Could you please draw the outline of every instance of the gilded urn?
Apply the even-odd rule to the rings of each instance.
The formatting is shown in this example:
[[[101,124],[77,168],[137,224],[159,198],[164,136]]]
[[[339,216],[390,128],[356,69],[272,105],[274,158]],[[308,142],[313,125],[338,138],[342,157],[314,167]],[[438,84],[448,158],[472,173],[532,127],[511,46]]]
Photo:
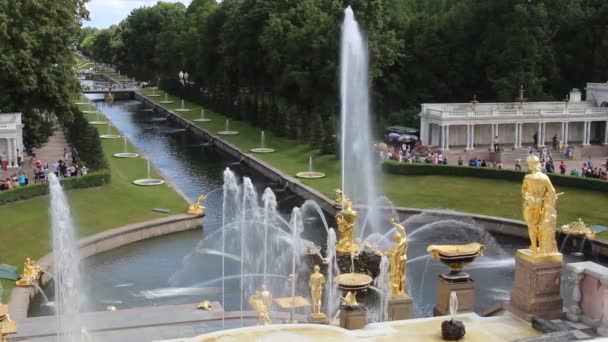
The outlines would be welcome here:
[[[443,263],[450,267],[450,272],[441,275],[444,279],[452,281],[464,281],[469,279],[469,274],[462,271],[465,266],[473,262],[475,259],[483,254],[485,247],[478,243],[470,243],[465,245],[430,245],[427,249],[433,259],[439,260]]]

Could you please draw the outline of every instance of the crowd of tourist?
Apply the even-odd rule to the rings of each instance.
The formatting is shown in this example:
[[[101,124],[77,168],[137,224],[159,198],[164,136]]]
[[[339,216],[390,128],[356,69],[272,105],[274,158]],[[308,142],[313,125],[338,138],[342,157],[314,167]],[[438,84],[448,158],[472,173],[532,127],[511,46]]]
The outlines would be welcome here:
[[[385,143],[374,145],[375,150],[381,161],[392,160],[402,163],[448,164],[447,157],[439,150],[416,143],[406,143],[398,144],[397,143]],[[545,147],[539,149],[535,151],[532,147],[528,147],[528,155],[537,154],[539,158],[542,170],[547,173],[553,173],[568,174],[574,176],[580,176],[605,180],[608,180],[608,158],[603,165],[594,165],[590,156],[581,168],[573,168],[569,171],[566,164],[563,160],[556,166],[552,152]],[[466,163],[460,155],[457,161],[458,166],[483,167],[502,169],[505,167],[502,161],[488,161],[481,159],[476,156],[470,159]],[[565,158],[572,159],[573,156],[574,146],[568,146],[556,141],[553,148],[563,154]],[[516,159],[514,166],[515,170],[523,170],[526,166],[526,160]]]
[[[8,190],[20,186],[26,186],[31,183],[32,178],[34,183],[42,183],[48,181],[48,177],[52,171],[59,178],[75,177],[88,174],[87,166],[82,165],[78,166],[78,153],[73,147],[68,152],[68,148],[64,148],[64,154],[63,158],[58,160],[50,165],[39,160],[36,155],[36,148],[32,147],[29,151],[30,161],[29,161],[32,171],[31,177],[29,178],[23,164],[24,162],[21,151],[17,150],[17,163],[18,170],[14,172],[10,173],[6,167],[6,158],[2,158],[2,176],[0,176],[0,190]],[[67,163],[71,158],[71,163]]]

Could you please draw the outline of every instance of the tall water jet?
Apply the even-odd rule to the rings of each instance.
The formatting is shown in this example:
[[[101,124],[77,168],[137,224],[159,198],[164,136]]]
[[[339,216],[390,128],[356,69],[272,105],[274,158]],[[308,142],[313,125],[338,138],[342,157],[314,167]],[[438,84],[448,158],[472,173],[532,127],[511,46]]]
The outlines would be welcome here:
[[[55,269],[55,311],[58,316],[58,335],[61,341],[74,342],[81,340],[83,326],[79,316],[83,302],[79,266],[80,260],[74,228],[68,202],[58,179],[54,174],[49,173],[51,229],[54,265]]]
[[[326,262],[328,263],[327,272],[328,295],[326,296],[327,302],[327,309],[328,315],[331,319],[336,312],[339,306],[338,293],[338,287],[335,278],[339,273],[336,255],[336,247],[337,239],[335,231],[332,227],[328,232],[327,239],[327,245]]]
[[[340,66],[341,78],[341,134],[340,138],[341,148],[342,191],[352,200],[354,205],[366,205],[370,211],[369,215],[370,233],[381,231],[380,226],[380,216],[374,208],[374,202],[378,196],[376,180],[377,170],[374,162],[373,149],[373,143],[371,131],[368,70],[368,47],[350,6],[345,9],[341,40],[341,62]],[[359,224],[359,229],[363,228]]]

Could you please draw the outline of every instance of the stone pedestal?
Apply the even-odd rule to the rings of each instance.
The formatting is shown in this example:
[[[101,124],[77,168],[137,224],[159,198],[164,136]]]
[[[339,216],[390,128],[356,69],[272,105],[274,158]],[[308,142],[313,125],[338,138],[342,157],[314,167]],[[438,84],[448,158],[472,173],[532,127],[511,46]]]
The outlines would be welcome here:
[[[530,250],[518,250],[515,259],[516,263],[515,272],[514,286],[511,292],[510,303],[510,310],[518,316],[530,322],[534,316],[550,319],[562,317],[563,303],[560,293],[560,287],[562,271],[562,261],[561,254],[537,258],[531,257]]]
[[[366,325],[366,318],[367,312],[362,306],[352,307],[348,307],[343,305],[340,309],[340,327],[346,329],[350,330],[361,329]]]
[[[318,314],[314,314],[314,313],[309,316],[309,321],[310,323],[321,324],[329,324],[329,321],[328,316],[322,313]]]
[[[437,286],[437,298],[436,305],[433,311],[434,316],[441,316],[449,314],[449,309],[450,295],[452,291],[456,293],[458,300],[458,313],[474,312],[475,296],[475,288],[476,284],[474,280],[470,279],[454,281],[445,279],[441,276],[439,276]]]
[[[409,295],[405,294],[404,296],[396,297],[389,299],[388,308],[388,321],[404,320],[412,318],[413,306],[413,300]]]

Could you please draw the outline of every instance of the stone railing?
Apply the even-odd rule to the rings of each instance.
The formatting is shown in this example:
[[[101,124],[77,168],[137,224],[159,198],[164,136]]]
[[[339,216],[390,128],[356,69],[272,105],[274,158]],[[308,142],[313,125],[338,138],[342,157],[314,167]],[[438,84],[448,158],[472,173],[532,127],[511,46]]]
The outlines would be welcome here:
[[[575,109],[552,109],[548,110],[536,109],[526,109],[522,110],[516,109],[490,110],[440,110],[427,108],[425,111],[428,116],[437,116],[443,118],[482,117],[494,117],[527,116],[542,116],[587,115],[594,115],[604,113],[608,113],[608,108],[597,108]]]
[[[567,313],[567,318],[572,321],[577,322],[583,321],[586,324],[597,328],[598,334],[602,336],[608,336],[608,268],[595,263],[587,261],[585,262],[571,263],[567,265],[567,269],[572,272],[574,279],[574,286],[572,296],[572,302]]]

